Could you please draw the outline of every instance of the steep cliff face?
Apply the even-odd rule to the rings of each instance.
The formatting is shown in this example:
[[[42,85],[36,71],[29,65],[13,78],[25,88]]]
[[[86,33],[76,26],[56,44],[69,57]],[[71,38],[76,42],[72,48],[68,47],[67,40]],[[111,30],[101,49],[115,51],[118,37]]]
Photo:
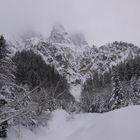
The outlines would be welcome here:
[[[102,73],[107,70],[110,66],[115,65],[122,61],[135,57],[137,55],[139,55],[140,51],[139,47],[136,46],[132,44],[123,42],[115,42],[107,44],[98,48],[95,46],[90,47],[87,42],[83,34],[79,33],[77,33],[69,34],[62,25],[58,24],[57,24],[53,26],[52,30],[48,39],[44,39],[40,33],[32,32],[27,33],[25,34],[19,39],[14,42],[10,43],[13,47],[12,47],[14,51],[13,52],[21,49],[31,49],[35,52],[40,54],[43,58],[47,64],[54,65],[59,72],[64,75],[65,75],[69,83],[76,84],[80,84],[84,82],[88,77],[94,73],[94,71],[102,72]]]
[[[123,42],[119,42],[115,41],[117,42],[110,43],[106,45],[102,46],[101,47],[97,49],[97,48],[93,46],[89,51],[85,52],[84,53],[83,57],[81,57],[80,64],[80,71],[81,75],[86,75],[86,77],[91,76],[89,75],[95,71],[95,70],[102,73],[105,71],[107,71],[110,66],[115,65],[122,61],[122,62],[135,57],[136,56],[140,54],[140,48],[132,44]]]

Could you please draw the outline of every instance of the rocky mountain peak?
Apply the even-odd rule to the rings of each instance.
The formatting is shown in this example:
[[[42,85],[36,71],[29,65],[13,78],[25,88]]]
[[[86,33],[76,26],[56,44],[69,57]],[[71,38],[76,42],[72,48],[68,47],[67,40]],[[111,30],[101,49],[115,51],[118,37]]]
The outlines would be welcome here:
[[[54,43],[70,43],[70,41],[68,35],[68,34],[65,29],[63,25],[59,24],[55,24],[52,28],[52,30],[49,38],[49,42]]]
[[[63,25],[59,24],[55,24],[53,27],[51,32],[50,35],[49,39],[48,39],[50,43],[51,43],[58,46],[59,48],[63,47],[61,48],[69,48],[75,52],[79,54],[80,53],[81,53],[86,50],[88,49],[86,48],[90,48],[83,34],[79,32],[71,33],[71,34],[67,32]]]
[[[130,43],[122,42],[118,42],[116,41],[112,43],[107,44],[98,48],[95,46],[89,47],[89,46],[83,34],[78,32],[70,34],[67,32],[63,26],[59,24],[55,24],[52,29],[52,31],[48,40],[47,39],[45,40],[41,39],[41,35],[32,32],[26,36],[24,44],[19,40],[17,46],[14,50],[18,50],[19,46],[24,46],[23,49],[31,49],[36,52],[40,54],[44,59],[47,64],[54,65],[59,72],[63,75],[66,75],[67,79],[68,79],[69,83],[73,83],[78,79],[79,81],[83,81],[92,74],[96,71],[102,73],[108,70],[109,67],[123,61],[133,58],[137,55],[140,54],[140,48]]]
[[[54,24],[52,28],[52,32],[56,32],[60,34],[65,34],[66,32],[66,31],[63,25],[58,23],[56,24]]]
[[[74,45],[79,46],[88,46],[88,44],[86,40],[84,35],[82,33],[78,32],[71,34],[71,36],[70,37]]]

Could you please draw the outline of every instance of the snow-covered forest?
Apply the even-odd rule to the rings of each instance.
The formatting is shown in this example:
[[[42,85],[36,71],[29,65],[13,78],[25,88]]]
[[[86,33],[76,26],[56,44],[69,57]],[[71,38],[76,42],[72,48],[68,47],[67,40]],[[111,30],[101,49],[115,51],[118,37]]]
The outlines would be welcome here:
[[[137,0],[108,0],[104,1],[96,0],[52,0],[35,0],[13,0],[11,1],[0,1],[0,140],[68,140],[140,140],[140,124],[139,120],[140,112],[140,44],[139,40],[140,32],[139,24],[140,2]]]
[[[20,40],[12,41],[6,40],[2,34],[0,38],[0,68],[1,66],[0,75],[0,126],[1,126],[0,133],[0,137],[3,138],[7,137],[11,129],[19,127],[33,131],[41,127],[47,127],[52,118],[53,114],[57,110],[64,110],[70,120],[73,119],[74,114],[89,113],[104,113],[128,106],[133,105],[140,105],[140,88],[139,84],[140,80],[140,48],[132,44],[124,42],[114,42],[97,48],[96,46],[90,47],[81,34],[78,34],[71,36],[67,33],[62,25],[55,25],[53,28],[49,38],[45,40],[36,33],[32,32],[24,35]],[[75,48],[81,46],[84,49],[79,52]]]

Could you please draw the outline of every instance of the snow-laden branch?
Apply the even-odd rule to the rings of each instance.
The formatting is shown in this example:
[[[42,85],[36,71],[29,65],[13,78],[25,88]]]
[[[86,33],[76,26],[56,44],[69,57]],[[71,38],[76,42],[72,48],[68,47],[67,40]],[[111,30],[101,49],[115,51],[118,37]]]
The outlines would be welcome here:
[[[45,84],[47,80],[46,80],[39,85],[29,92],[23,97],[17,101],[17,105],[18,104],[25,99],[30,95],[35,92],[35,91],[41,87]]]

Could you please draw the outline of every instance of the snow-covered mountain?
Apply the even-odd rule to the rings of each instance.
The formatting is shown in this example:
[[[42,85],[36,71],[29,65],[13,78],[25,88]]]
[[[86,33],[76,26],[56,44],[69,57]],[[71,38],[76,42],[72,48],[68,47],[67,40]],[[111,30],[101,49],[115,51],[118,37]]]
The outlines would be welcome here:
[[[65,29],[62,25],[58,24],[55,24],[52,28],[52,30],[50,34],[50,36],[48,40],[50,41],[48,42],[54,43],[63,44],[67,44],[71,43],[71,40],[69,38],[68,31],[67,33]]]
[[[90,47],[87,42],[83,34],[79,33],[77,33],[69,34],[62,25],[58,24],[57,24],[53,26],[53,27],[49,37],[47,39],[43,38],[43,37],[40,33],[31,31],[23,35],[17,40],[9,44],[13,47],[14,52],[25,49],[31,49],[35,52],[40,54],[43,57],[47,64],[54,65],[57,70],[62,74],[67,77],[68,82],[70,83],[79,84],[84,82],[88,77],[94,73],[94,71],[102,72],[102,73],[107,70],[110,66],[115,65],[122,61],[127,60],[134,57],[140,53],[140,48],[132,44],[123,42],[115,42],[104,45],[98,48],[95,46]]]
[[[83,34],[78,32],[70,34],[67,32],[63,26],[59,24],[55,24],[53,27],[49,38],[48,41],[54,45],[57,45],[63,47],[67,47],[71,49],[77,53],[79,54],[80,53],[90,48]]]
[[[110,66],[118,64],[120,62],[126,61],[140,54],[140,48],[132,44],[123,42],[119,42],[115,41],[117,42],[110,43],[100,47],[98,49],[94,46],[89,50],[85,52],[84,53],[83,57],[81,57],[80,64],[80,68],[79,73],[80,71],[81,75],[86,75],[86,77],[91,75],[95,70],[102,73],[105,71],[107,71]]]

